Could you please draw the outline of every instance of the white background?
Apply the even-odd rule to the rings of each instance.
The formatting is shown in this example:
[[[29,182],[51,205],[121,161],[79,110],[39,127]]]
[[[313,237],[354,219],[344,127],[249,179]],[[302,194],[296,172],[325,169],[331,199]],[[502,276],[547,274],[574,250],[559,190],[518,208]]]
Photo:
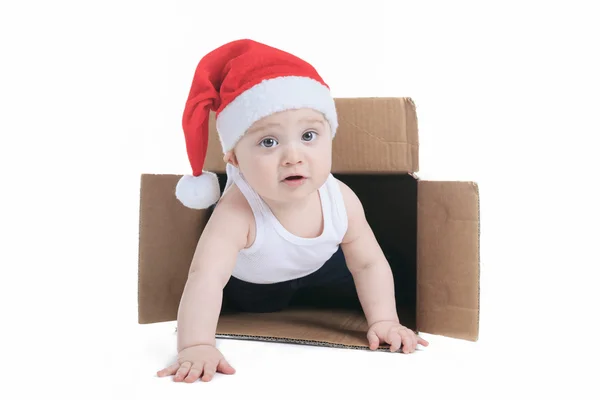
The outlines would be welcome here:
[[[0,128],[2,313],[0,383],[0,398],[25,398],[52,393],[69,398],[233,398],[251,394],[264,399],[358,395],[362,396],[479,398],[505,394],[520,397],[550,393],[590,397],[597,390],[598,333],[598,171],[599,100],[598,15],[591,2],[519,1],[486,2],[374,1],[334,6],[330,2],[305,0],[297,3],[256,1],[251,2],[189,1],[5,1],[0,8]],[[183,384],[153,375],[173,359],[175,347],[174,323],[137,326],[137,220],[140,172],[189,173],[180,121],[193,72],[201,56],[219,45],[242,36],[262,41],[296,54],[313,63],[338,97],[379,96],[412,96],[419,118],[421,179],[477,180],[481,195],[481,333],[476,344],[425,334],[431,346],[410,356],[251,342],[219,341],[219,347],[238,371],[234,376],[218,375],[212,383]]]

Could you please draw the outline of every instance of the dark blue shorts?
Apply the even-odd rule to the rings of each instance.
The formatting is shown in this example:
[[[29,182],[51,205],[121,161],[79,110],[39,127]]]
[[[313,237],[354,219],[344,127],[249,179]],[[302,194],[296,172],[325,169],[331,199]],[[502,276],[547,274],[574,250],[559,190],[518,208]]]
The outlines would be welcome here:
[[[353,278],[347,267],[342,250],[340,249],[318,270],[304,277],[283,282],[267,284],[259,284],[246,282],[232,276],[224,289],[224,296],[223,307],[229,309],[245,312],[273,312],[280,311],[288,307],[301,306],[332,308],[356,308],[360,306]]]

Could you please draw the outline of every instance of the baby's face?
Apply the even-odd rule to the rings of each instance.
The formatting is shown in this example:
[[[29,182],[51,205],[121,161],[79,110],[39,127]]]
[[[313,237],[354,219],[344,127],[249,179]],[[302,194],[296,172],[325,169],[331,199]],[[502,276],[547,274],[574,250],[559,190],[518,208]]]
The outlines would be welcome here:
[[[298,200],[310,194],[324,184],[331,170],[332,142],[330,126],[322,114],[310,109],[299,109],[276,113],[254,123],[234,148],[235,160],[247,181],[262,198],[277,202],[284,202]]]

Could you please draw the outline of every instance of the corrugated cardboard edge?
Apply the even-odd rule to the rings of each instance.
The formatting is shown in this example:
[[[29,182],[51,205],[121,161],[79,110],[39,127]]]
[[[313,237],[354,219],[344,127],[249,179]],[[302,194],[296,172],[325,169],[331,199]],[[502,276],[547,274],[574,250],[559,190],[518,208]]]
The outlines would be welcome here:
[[[322,347],[326,347],[347,349],[363,350],[385,352],[390,352],[389,345],[381,345],[375,350],[370,350],[369,346],[347,345],[333,342],[310,340],[304,340],[281,337],[257,336],[247,335],[225,334],[217,334],[216,339],[231,339],[240,340],[261,341],[281,343],[303,345]]]
[[[474,182],[430,181],[419,180],[418,190],[417,265],[417,325],[418,331],[473,341],[479,340],[480,289],[480,202],[478,185]]]

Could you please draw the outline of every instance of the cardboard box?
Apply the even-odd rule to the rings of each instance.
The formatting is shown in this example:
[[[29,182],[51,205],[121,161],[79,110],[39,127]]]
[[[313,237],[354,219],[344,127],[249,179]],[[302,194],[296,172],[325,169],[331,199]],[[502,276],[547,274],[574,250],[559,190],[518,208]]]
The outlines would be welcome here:
[[[479,191],[475,182],[427,181],[418,178],[419,159],[418,126],[415,106],[411,98],[336,98],[340,127],[333,145],[333,174],[356,191],[363,204],[366,215],[382,248],[389,258],[393,269],[400,322],[416,331],[475,341],[479,338]],[[180,175],[159,175],[143,174],[141,178],[139,253],[138,322],[142,324],[176,320],[179,303],[195,248],[210,211],[189,209],[181,205],[173,194]],[[244,314],[223,310],[217,329],[217,338],[236,338],[362,349],[369,348],[366,338],[367,324],[361,309],[332,309],[321,303],[320,307],[302,307],[269,314]],[[205,169],[218,173],[222,189],[225,182],[225,168],[212,114],[210,124],[211,133]]]

